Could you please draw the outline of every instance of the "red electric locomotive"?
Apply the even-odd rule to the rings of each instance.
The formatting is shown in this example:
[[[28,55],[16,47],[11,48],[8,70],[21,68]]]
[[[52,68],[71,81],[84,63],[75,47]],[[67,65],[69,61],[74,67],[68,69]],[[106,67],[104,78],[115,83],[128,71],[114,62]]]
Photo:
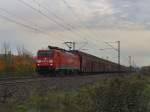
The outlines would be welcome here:
[[[63,49],[56,47],[52,47],[50,45],[48,50],[39,50],[37,54],[37,60],[36,62],[37,70],[39,73],[47,71],[50,72],[62,72],[66,74],[69,73],[73,72],[88,73],[101,73],[124,72],[128,72],[128,67],[126,67],[122,65],[120,65],[120,69],[118,69],[118,64],[107,60],[102,59],[92,55],[79,51],[67,51]]]
[[[79,56],[71,53],[63,49],[57,48],[58,47],[53,47],[49,46],[49,50],[39,50],[37,54],[37,59],[36,64],[38,73],[39,72],[47,71],[56,72],[66,72],[64,73],[72,72],[76,72],[80,71],[80,61]]]

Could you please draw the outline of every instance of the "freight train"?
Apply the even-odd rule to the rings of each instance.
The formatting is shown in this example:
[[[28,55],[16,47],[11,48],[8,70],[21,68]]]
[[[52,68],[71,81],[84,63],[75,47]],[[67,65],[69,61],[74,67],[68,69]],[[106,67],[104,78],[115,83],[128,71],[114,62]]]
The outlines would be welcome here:
[[[48,46],[49,49],[47,50],[38,50],[37,54],[37,58],[36,62],[37,72],[41,73],[42,72],[46,71],[47,72],[59,72],[68,74],[69,73],[110,73],[115,72],[113,73],[120,72],[126,72],[130,69],[129,68],[121,65],[119,65],[113,62],[99,58],[95,56],[89,54],[76,50],[71,51],[67,51],[63,49],[56,47]]]

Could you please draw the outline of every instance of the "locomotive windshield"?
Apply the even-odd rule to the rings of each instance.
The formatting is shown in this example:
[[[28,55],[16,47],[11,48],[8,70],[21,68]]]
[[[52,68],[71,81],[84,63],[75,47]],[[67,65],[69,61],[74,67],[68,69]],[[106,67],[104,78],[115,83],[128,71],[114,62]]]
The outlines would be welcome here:
[[[38,57],[50,57],[52,53],[52,51],[39,51],[38,53]]]

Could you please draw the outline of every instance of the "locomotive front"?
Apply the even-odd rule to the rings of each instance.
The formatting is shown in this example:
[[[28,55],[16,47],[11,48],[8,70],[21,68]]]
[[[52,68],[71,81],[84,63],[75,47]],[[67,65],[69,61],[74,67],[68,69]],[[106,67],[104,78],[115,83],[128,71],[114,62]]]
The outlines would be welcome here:
[[[37,69],[38,72],[47,71],[53,71],[54,67],[53,54],[53,50],[39,50],[37,54],[37,59],[36,63]]]

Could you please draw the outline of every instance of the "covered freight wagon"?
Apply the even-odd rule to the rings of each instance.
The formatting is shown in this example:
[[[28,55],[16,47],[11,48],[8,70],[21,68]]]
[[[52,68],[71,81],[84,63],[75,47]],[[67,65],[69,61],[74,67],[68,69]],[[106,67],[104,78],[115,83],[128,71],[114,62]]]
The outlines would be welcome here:
[[[104,73],[108,72],[106,73],[112,72],[110,73],[115,72],[122,72],[127,70],[127,67],[125,67],[121,65],[120,66],[121,70],[120,68],[120,71],[117,70],[119,70],[118,68],[118,64],[107,60],[105,60],[101,58],[91,55],[90,54],[79,51],[70,51],[73,53],[79,56],[80,58],[80,71],[83,72],[95,72],[102,73],[106,72]]]

